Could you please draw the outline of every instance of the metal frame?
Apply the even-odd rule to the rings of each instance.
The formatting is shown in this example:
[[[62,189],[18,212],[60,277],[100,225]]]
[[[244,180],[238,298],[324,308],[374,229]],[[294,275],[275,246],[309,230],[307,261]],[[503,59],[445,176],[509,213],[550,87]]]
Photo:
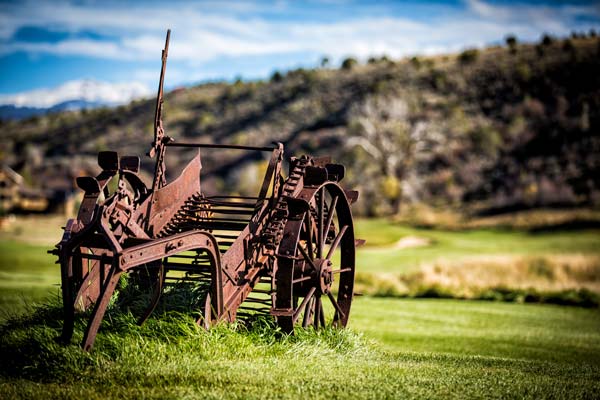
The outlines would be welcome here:
[[[222,320],[231,321],[263,315],[273,316],[285,332],[292,332],[295,325],[322,327],[329,325],[345,326],[348,320],[353,293],[355,243],[350,205],[359,195],[354,191],[344,191],[338,183],[344,178],[344,167],[330,162],[329,158],[291,157],[289,171],[285,179],[282,170],[284,148],[281,143],[266,147],[177,142],[165,135],[162,122],[163,86],[170,34],[169,30],[162,56],[161,74],[156,105],[154,139],[148,155],[157,159],[152,187],[146,187],[138,173],[140,162],[138,157],[119,157],[116,152],[101,152],[97,159],[103,171],[96,177],[79,177],[77,183],[85,193],[77,218],[68,221],[62,239],[51,252],[58,255],[61,268],[62,290],[65,317],[62,335],[63,342],[71,342],[76,312],[89,312],[89,319],[82,343],[84,350],[91,350],[110,300],[117,290],[121,276],[146,271],[153,293],[146,309],[138,320],[143,324],[158,304],[168,280],[186,280],[204,287],[202,308],[193,311],[205,327]],[[271,152],[271,156],[258,197],[220,195],[207,197],[202,192],[200,182],[201,162],[199,154],[190,161],[179,177],[167,184],[165,176],[166,147],[225,149]],[[329,318],[321,298],[331,302]],[[117,189],[111,193],[108,188],[114,179]]]

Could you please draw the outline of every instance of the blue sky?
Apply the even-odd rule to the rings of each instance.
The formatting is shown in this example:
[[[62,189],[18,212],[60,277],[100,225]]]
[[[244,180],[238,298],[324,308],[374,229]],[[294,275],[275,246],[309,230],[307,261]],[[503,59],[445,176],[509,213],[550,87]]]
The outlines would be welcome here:
[[[209,80],[232,79],[237,76],[249,79],[268,77],[274,70],[316,66],[323,56],[328,56],[334,64],[349,55],[364,59],[385,54],[392,57],[450,52],[502,42],[506,34],[514,34],[522,41],[536,41],[544,32],[563,37],[573,31],[600,30],[600,2],[521,1],[467,0],[425,2],[413,1],[306,0],[302,1],[209,1],[189,2],[167,1],[128,2],[120,1],[0,1],[0,102],[7,103],[18,93],[22,93],[23,104],[32,99],[40,99],[66,82],[90,79],[110,85],[136,84],[142,92],[153,92],[159,75],[161,50],[167,28],[173,29],[166,84],[170,88]]]

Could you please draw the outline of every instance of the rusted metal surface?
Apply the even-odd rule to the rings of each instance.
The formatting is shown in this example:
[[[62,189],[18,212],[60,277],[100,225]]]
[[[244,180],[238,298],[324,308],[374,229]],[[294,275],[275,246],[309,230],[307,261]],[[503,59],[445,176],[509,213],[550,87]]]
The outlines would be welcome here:
[[[63,341],[71,342],[76,313],[89,311],[89,319],[82,344],[85,350],[91,349],[112,296],[118,296],[119,281],[124,274],[138,279],[139,287],[153,290],[146,308],[139,317],[142,324],[157,306],[169,281],[185,281],[195,284],[198,308],[190,310],[205,327],[221,320],[248,319],[263,315],[275,319],[285,332],[291,332],[298,325],[320,328],[330,325],[343,326],[347,324],[352,301],[355,267],[355,241],[350,205],[358,198],[358,192],[345,190],[339,185],[345,174],[343,165],[332,164],[330,159],[305,156],[290,159],[287,177],[282,170],[284,149],[282,144],[266,147],[214,144],[179,143],[165,135],[162,121],[163,87],[170,31],[162,55],[162,65],[156,106],[154,140],[148,155],[156,159],[154,180],[148,188],[138,174],[140,159],[134,156],[120,156],[115,152],[101,152],[97,158],[102,171],[98,176],[78,178],[77,183],[85,193],[77,218],[67,221],[63,238],[52,252],[60,258],[64,310]],[[271,152],[271,157],[259,193],[254,197],[223,195],[206,196],[202,191],[200,177],[202,167],[199,153],[189,163],[180,175],[170,183],[166,182],[165,160],[167,148],[176,146],[203,149],[221,149]]]

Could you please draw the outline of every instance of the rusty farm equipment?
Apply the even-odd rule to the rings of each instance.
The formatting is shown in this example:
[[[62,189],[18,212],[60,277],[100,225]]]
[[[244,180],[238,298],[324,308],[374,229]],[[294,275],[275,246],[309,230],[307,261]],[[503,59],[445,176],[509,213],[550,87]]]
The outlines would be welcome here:
[[[98,163],[102,170],[97,177],[78,177],[77,184],[85,192],[77,217],[68,221],[63,237],[52,252],[60,258],[64,310],[63,341],[71,342],[76,312],[89,312],[89,319],[81,347],[91,349],[103,317],[125,274],[148,294],[138,323],[145,321],[157,305],[165,288],[180,282],[191,283],[195,291],[194,312],[198,322],[206,326],[219,321],[230,321],[264,315],[274,319],[284,332],[292,332],[296,325],[307,327],[346,326],[351,308],[355,270],[355,241],[350,204],[357,200],[358,193],[339,186],[346,169],[341,165],[331,163],[329,159],[304,156],[290,159],[287,177],[283,172],[284,147],[280,142],[270,147],[254,147],[233,145],[180,143],[164,134],[162,121],[163,85],[170,32],[167,31],[155,115],[155,134],[149,156],[155,158],[154,180],[149,188],[139,176],[140,160],[137,156],[120,156],[115,152],[99,152]],[[201,164],[200,149],[219,149],[270,153],[270,159],[259,193],[254,197],[229,195],[205,195],[201,189],[200,178]],[[166,183],[166,150],[174,147],[197,148],[195,156],[176,179]]]

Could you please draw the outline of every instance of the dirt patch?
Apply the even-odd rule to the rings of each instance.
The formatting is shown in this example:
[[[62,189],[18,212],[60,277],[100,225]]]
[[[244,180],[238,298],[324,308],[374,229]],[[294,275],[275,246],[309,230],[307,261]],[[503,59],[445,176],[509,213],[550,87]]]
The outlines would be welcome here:
[[[432,241],[428,238],[415,236],[405,236],[399,240],[395,243],[394,247],[398,249],[402,249],[420,247],[425,247],[431,245]]]

